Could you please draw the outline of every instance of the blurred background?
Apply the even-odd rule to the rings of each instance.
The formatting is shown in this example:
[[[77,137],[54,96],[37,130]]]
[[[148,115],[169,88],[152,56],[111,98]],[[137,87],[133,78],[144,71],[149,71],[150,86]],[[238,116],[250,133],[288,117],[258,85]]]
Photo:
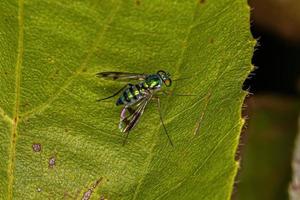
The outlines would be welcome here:
[[[240,170],[237,177],[232,199],[237,200],[271,200],[300,199],[300,141],[296,142],[300,126],[299,114],[300,106],[300,0],[250,0],[248,2],[252,9],[251,18],[251,29],[253,36],[258,42],[252,61],[253,65],[257,67],[245,82],[243,87],[252,93],[245,101],[245,106],[243,115],[247,117],[246,129],[242,133],[240,145],[237,155],[237,160],[240,160]]]

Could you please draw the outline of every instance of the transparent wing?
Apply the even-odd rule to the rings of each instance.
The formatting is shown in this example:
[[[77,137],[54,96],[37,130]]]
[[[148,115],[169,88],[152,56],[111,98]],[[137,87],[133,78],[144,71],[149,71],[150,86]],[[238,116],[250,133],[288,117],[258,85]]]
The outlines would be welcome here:
[[[145,74],[132,73],[126,72],[100,72],[96,74],[97,76],[97,77],[110,80],[128,81],[131,80],[143,80],[148,76]]]
[[[121,132],[128,133],[131,129],[135,127],[143,113],[145,108],[152,96],[150,93],[148,96],[146,96],[140,100],[140,101],[133,105],[128,107],[124,107],[121,112],[119,128],[120,128]]]

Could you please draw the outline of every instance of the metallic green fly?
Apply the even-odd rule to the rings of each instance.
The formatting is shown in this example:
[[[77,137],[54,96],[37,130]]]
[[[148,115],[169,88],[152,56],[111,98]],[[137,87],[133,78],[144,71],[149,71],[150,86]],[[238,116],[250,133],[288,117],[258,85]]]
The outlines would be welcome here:
[[[153,96],[164,87],[169,87],[172,85],[172,81],[170,77],[170,74],[160,69],[156,74],[144,74],[121,72],[103,72],[97,73],[97,77],[110,80],[127,81],[135,80],[140,82],[136,84],[127,83],[127,84],[114,94],[108,97],[97,100],[102,101],[116,96],[121,93],[119,97],[116,102],[116,106],[122,105],[123,109],[121,110],[119,127],[120,131],[126,134],[123,144],[124,145],[128,137],[130,131],[136,126],[146,107],[148,103],[151,99],[157,99],[158,107],[158,111],[160,116],[160,120],[170,143],[173,147],[173,144],[170,138],[162,118],[160,107],[160,100],[158,96]]]

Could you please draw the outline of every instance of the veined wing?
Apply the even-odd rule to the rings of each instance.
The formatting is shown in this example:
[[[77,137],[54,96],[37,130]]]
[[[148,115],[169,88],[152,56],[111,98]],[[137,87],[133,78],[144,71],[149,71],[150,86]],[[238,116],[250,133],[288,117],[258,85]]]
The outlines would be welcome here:
[[[140,100],[140,101],[133,105],[128,107],[124,107],[121,112],[119,128],[120,128],[121,132],[128,133],[131,129],[135,127],[143,113],[145,108],[149,101],[152,97],[152,94],[149,94]]]
[[[96,74],[98,76],[96,77],[112,80],[128,81],[131,80],[144,80],[147,76],[146,74],[142,74],[126,72],[100,72]]]

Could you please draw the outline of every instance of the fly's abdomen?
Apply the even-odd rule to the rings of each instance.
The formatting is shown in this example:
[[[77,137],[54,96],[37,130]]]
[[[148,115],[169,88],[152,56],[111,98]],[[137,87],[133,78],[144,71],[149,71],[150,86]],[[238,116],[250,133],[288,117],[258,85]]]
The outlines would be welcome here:
[[[142,97],[143,94],[141,90],[143,89],[137,85],[129,85],[129,87],[125,90],[124,91],[117,101],[116,104],[117,105],[124,105],[133,104]]]

